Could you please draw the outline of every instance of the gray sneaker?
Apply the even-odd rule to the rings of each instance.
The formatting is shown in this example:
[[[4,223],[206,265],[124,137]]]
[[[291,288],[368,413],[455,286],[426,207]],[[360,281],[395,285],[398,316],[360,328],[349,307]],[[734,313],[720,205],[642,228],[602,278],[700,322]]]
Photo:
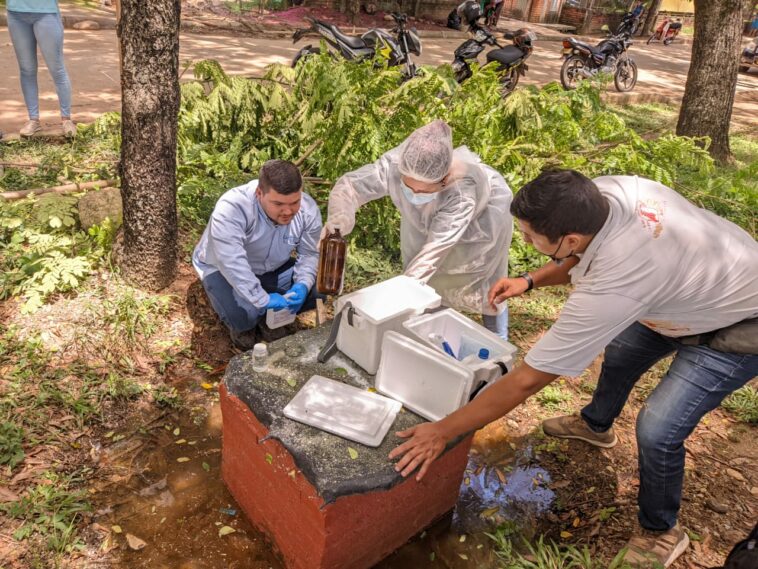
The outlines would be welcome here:
[[[627,552],[623,560],[636,569],[651,569],[663,567],[668,568],[680,556],[684,553],[689,545],[690,541],[686,532],[678,522],[674,527],[665,532],[646,532],[632,537],[626,544]]]
[[[69,119],[65,119],[67,120],[62,121],[62,132],[66,138],[74,138],[77,132],[77,128],[74,122]]]
[[[607,432],[596,432],[590,429],[584,420],[577,414],[552,418],[543,421],[542,425],[544,433],[551,436],[562,438],[578,439],[598,447],[606,448],[610,448],[616,445],[618,441],[612,427]]]
[[[19,134],[23,137],[30,137],[41,130],[41,125],[39,120],[31,119],[20,129]]]

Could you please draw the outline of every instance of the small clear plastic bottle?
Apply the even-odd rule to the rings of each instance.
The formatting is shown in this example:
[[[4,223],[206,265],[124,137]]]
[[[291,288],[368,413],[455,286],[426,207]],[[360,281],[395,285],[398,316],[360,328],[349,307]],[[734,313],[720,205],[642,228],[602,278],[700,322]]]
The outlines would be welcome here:
[[[266,344],[262,343],[256,343],[253,348],[252,354],[253,360],[253,370],[257,372],[262,372],[266,371],[268,363],[268,352]]]

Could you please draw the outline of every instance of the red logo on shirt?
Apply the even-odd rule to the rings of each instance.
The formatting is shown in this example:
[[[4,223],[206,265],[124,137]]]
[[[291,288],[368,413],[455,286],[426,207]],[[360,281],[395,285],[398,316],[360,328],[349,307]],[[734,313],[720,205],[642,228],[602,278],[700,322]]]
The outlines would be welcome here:
[[[647,201],[638,201],[636,211],[642,223],[643,227],[652,233],[654,238],[659,237],[663,229],[662,221],[664,210],[663,204],[652,200]]]

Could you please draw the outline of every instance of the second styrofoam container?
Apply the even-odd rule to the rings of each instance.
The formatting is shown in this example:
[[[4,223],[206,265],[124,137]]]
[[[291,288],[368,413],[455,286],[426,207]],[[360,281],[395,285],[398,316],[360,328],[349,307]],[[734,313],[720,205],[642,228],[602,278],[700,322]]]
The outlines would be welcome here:
[[[481,381],[488,382],[502,375],[502,371],[496,362],[502,362],[508,370],[512,369],[517,348],[490,331],[453,309],[446,309],[429,314],[425,314],[408,319],[403,325],[410,337],[433,349],[444,356],[449,357],[438,344],[429,339],[430,334],[437,334],[446,341],[459,358],[463,349],[465,356],[460,360],[453,360],[473,371],[477,385]],[[479,359],[478,352],[481,347],[489,350],[489,358],[485,360]]]
[[[440,305],[441,297],[429,286],[409,277],[401,275],[343,296],[338,299],[335,306],[336,312],[341,311],[349,301],[353,309],[350,314],[343,314],[337,338],[337,348],[370,374],[375,374],[379,366],[383,336],[388,331],[403,332],[402,323],[409,318],[422,313],[426,310]]]
[[[400,402],[406,407],[429,420],[438,421],[467,403],[473,387],[474,373],[451,357],[392,330],[385,333],[381,349],[382,356],[375,382],[376,390]]]

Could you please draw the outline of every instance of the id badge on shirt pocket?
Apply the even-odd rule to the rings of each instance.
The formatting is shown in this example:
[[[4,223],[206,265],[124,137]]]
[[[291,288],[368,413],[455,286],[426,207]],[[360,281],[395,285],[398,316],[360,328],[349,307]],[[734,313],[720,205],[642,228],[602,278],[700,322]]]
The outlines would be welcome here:
[[[299,245],[300,241],[301,240],[299,235],[296,235],[292,233],[288,233],[285,237],[285,243],[289,246],[295,248]]]

